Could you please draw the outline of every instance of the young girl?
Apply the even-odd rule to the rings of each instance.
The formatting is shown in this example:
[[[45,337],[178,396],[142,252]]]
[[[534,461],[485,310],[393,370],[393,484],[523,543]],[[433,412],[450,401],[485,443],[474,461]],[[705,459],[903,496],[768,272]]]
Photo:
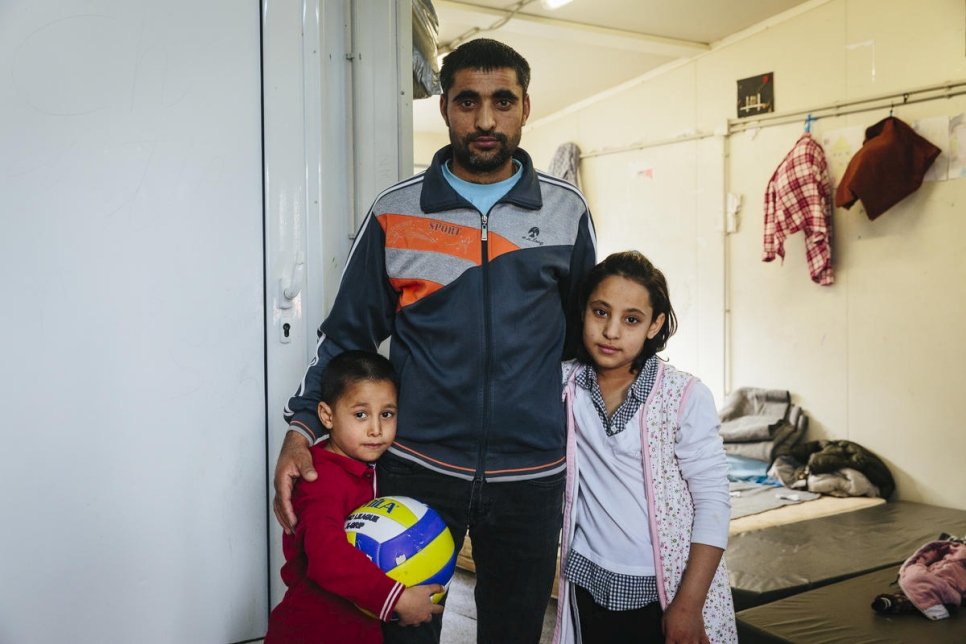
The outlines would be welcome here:
[[[707,387],[691,375],[677,370],[655,357],[677,328],[664,275],[637,251],[611,254],[588,274],[580,294],[582,342],[576,363],[570,363],[565,395],[568,416],[567,481],[561,551],[561,574],[555,642],[737,642],[733,605],[722,555],[727,542],[730,507],[727,470],[713,397]]]

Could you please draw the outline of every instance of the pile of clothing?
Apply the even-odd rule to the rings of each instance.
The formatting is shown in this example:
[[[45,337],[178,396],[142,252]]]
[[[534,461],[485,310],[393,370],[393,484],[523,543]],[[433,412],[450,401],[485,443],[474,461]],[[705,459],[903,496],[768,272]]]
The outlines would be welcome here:
[[[800,407],[792,403],[790,391],[745,387],[733,391],[719,411],[720,432],[729,461],[729,478],[733,481],[746,481],[783,486],[792,490],[837,496],[863,496],[889,498],[896,488],[893,477],[884,462],[863,446],[847,440],[828,440],[804,441],[808,426],[808,417]],[[750,474],[764,474],[756,477]]]
[[[735,390],[729,395],[719,413],[721,424],[720,432],[726,453],[747,459],[752,459],[771,464],[778,455],[785,453],[802,440],[808,428],[808,417],[799,406],[792,404],[789,391],[744,387]]]
[[[966,604],[966,540],[954,538],[944,533],[939,538],[920,547],[900,568],[898,579],[899,592],[878,595],[871,605],[876,612],[891,614],[909,612],[919,612],[931,620],[947,619],[950,615],[950,609],[955,610]]]
[[[894,480],[886,464],[869,450],[856,443],[845,440],[817,440],[792,446],[787,451],[777,455],[768,473],[786,487],[842,497],[857,496],[889,498],[895,490]]]

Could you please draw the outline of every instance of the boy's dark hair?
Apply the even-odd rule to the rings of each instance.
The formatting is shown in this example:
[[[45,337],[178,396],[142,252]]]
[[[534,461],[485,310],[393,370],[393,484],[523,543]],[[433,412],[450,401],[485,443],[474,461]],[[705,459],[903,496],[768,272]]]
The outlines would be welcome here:
[[[590,297],[601,282],[606,278],[612,276],[619,276],[638,283],[648,291],[652,310],[652,320],[657,318],[662,312],[665,316],[665,322],[654,338],[647,339],[641,351],[632,363],[631,371],[638,374],[648,359],[665,348],[668,339],[676,332],[677,326],[676,316],[670,302],[668,285],[664,274],[649,261],[644,255],[637,251],[625,251],[612,254],[594,267],[587,275],[582,283],[578,298],[579,311],[577,321],[580,341],[576,348],[576,359],[582,363],[592,366],[593,362],[582,341],[585,310]]]
[[[453,84],[456,73],[464,69],[487,71],[503,68],[513,69],[525,97],[527,93],[530,77],[530,65],[517,51],[502,43],[491,39],[482,38],[466,42],[445,56],[439,75],[442,92],[445,97]]]
[[[360,350],[348,350],[332,358],[326,367],[321,379],[321,400],[329,405],[334,407],[336,403],[350,385],[362,381],[390,381],[398,390],[399,384],[396,372],[390,361],[383,356],[375,352]]]

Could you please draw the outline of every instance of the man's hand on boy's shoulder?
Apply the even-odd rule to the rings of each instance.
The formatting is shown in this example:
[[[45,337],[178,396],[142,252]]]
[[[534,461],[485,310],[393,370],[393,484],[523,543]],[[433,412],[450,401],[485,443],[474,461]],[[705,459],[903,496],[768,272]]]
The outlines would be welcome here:
[[[433,615],[443,612],[443,606],[432,603],[432,596],[437,593],[443,592],[444,588],[438,584],[429,584],[407,588],[401,595],[395,606],[395,612],[399,617],[400,625],[405,626],[417,625],[430,621]]]
[[[318,477],[314,467],[308,439],[298,431],[289,430],[285,436],[276,465],[274,479],[275,496],[273,502],[273,509],[277,520],[286,533],[293,534],[297,519],[294,512],[291,499],[295,481],[301,477],[308,481],[313,481]]]

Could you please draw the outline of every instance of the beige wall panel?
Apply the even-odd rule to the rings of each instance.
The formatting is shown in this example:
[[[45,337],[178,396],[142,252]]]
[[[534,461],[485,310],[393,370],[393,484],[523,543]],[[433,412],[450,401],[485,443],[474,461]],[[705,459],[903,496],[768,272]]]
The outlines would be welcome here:
[[[783,112],[805,109],[842,99],[845,85],[841,71],[843,67],[845,26],[843,2],[830,2],[788,21],[766,29],[746,39],[725,45],[697,59],[699,95],[697,120],[702,128],[718,127],[726,118],[736,118],[737,80],[770,72],[775,74],[776,111]]]
[[[679,324],[678,332],[670,341],[664,355],[676,366],[701,377],[720,401],[723,394],[723,263],[721,194],[723,190],[722,142],[716,138],[590,158],[583,163],[586,192],[594,195],[592,205],[598,236],[599,258],[616,251],[634,249],[641,251],[666,274]]]
[[[692,132],[694,128],[695,68],[693,63],[672,70],[645,83],[636,85],[621,94],[611,96],[579,113],[577,123],[579,138],[590,143],[588,151],[627,146],[634,143],[663,140]]]
[[[441,148],[450,143],[444,129],[443,133],[418,133],[414,134],[414,142],[413,147],[414,157],[413,161],[415,166],[428,166],[436,152]],[[434,100],[438,101],[438,98],[428,98],[422,100]],[[440,115],[440,121],[442,124],[442,118]]]
[[[966,78],[966,57],[964,53],[964,39],[966,28],[966,4],[960,0],[848,0],[846,6],[847,44],[854,46],[845,56],[847,64],[847,94],[839,99],[857,98]],[[871,46],[855,45],[874,41],[874,58],[875,76],[872,75],[873,50]]]
[[[560,144],[567,142],[579,143],[583,138],[579,136],[576,127],[576,115],[551,121],[534,128],[526,127],[521,140],[521,145],[531,156],[537,169],[546,170],[549,166],[555,151]]]
[[[930,182],[872,222],[856,209],[839,212],[847,221],[842,243],[849,248],[846,263],[849,279],[849,425],[854,439],[883,455],[896,475],[903,498],[962,506],[966,471],[962,458],[966,451],[966,436],[958,419],[966,351],[962,331],[966,310],[966,219],[963,215],[966,198],[966,180]],[[911,119],[966,110],[966,100],[958,99],[906,107]]]
[[[787,257],[767,263],[761,261],[763,242],[763,196],[771,175],[801,134],[802,127],[796,124],[733,135],[730,140],[730,190],[744,197],[738,233],[729,236],[731,314],[730,318],[731,388],[746,386],[787,389],[810,416],[809,439],[828,438],[849,438],[848,414],[847,275],[838,272],[835,286],[823,287],[810,280],[805,258],[804,237],[799,233],[787,239],[784,246]]]
[[[581,109],[537,121],[525,130],[522,145],[533,157],[537,167],[546,169],[558,145],[570,141],[578,143],[583,153],[588,154],[650,141],[657,141],[692,133],[694,129],[695,99],[694,63],[689,63],[643,83],[629,86],[626,90],[609,95]]]

